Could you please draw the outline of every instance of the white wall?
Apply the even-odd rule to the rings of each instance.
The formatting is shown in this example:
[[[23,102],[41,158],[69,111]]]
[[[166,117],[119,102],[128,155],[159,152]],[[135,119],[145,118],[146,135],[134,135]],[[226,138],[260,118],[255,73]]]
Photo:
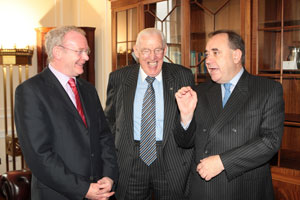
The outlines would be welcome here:
[[[13,47],[14,43],[18,47],[24,47],[27,45],[32,45],[36,50],[36,34],[34,28],[39,27],[53,27],[63,25],[87,26],[96,27],[95,38],[95,71],[96,87],[103,106],[104,106],[106,98],[106,88],[109,74],[111,70],[111,17],[110,2],[107,0],[0,0],[0,25],[1,29],[0,34],[0,47],[9,48]],[[0,174],[6,171],[5,156],[4,123],[3,78],[2,68],[0,68],[0,155],[1,161],[0,170]],[[30,66],[29,75],[30,77],[37,73],[37,62],[36,51],[34,51],[32,68]],[[8,132],[11,130],[9,123]],[[7,121],[11,121],[9,117]],[[8,110],[10,106],[8,103]]]

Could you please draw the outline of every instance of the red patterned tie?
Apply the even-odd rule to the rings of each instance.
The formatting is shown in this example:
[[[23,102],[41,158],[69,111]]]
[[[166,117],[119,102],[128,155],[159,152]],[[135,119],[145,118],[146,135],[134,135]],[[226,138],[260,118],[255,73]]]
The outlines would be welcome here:
[[[76,104],[77,105],[77,109],[86,127],[87,127],[86,121],[85,118],[83,111],[83,110],[80,99],[77,88],[76,87],[75,80],[72,78],[70,78],[68,82],[68,83],[72,89],[75,96]]]

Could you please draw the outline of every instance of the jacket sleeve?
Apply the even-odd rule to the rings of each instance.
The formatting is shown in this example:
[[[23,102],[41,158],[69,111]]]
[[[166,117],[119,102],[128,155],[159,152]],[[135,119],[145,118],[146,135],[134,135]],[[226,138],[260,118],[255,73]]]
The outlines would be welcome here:
[[[116,113],[115,109],[116,103],[116,91],[115,82],[112,74],[109,75],[109,80],[107,88],[107,97],[105,111],[105,115],[109,125],[111,131],[113,135],[114,136],[115,136],[116,128]]]

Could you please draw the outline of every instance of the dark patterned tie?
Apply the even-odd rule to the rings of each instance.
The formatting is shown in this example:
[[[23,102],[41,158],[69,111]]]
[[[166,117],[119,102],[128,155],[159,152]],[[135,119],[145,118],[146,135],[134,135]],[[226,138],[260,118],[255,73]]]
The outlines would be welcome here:
[[[149,77],[149,76],[145,79],[148,83],[148,87],[145,93],[143,101],[142,113],[141,122],[141,129],[140,150],[140,157],[146,164],[146,165],[150,166],[153,161],[157,158],[156,151],[156,121],[155,100],[155,92],[152,84],[155,79],[154,77]]]
[[[70,78],[68,82],[68,83],[73,91],[73,94],[74,92],[77,108],[77,109],[86,127],[87,127],[86,121],[83,110],[80,99],[77,88],[76,87],[75,80],[72,78]]]
[[[231,92],[230,91],[231,83],[226,83],[224,84],[225,92],[223,100],[223,107],[224,107],[226,103],[230,96]]]

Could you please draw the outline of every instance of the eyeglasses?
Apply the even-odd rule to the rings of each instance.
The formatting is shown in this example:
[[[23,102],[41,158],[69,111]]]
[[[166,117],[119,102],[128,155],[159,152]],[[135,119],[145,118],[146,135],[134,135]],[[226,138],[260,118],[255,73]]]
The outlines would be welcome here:
[[[89,55],[91,51],[89,50],[91,49],[81,50],[74,50],[61,45],[58,45],[63,48],[77,53],[79,57],[80,56],[84,54],[82,53],[86,53],[86,55]]]
[[[144,57],[146,57],[150,56],[151,52],[153,51],[156,56],[161,56],[162,52],[163,54],[164,49],[162,48],[157,48],[153,50],[147,49],[142,49],[141,52]]]

